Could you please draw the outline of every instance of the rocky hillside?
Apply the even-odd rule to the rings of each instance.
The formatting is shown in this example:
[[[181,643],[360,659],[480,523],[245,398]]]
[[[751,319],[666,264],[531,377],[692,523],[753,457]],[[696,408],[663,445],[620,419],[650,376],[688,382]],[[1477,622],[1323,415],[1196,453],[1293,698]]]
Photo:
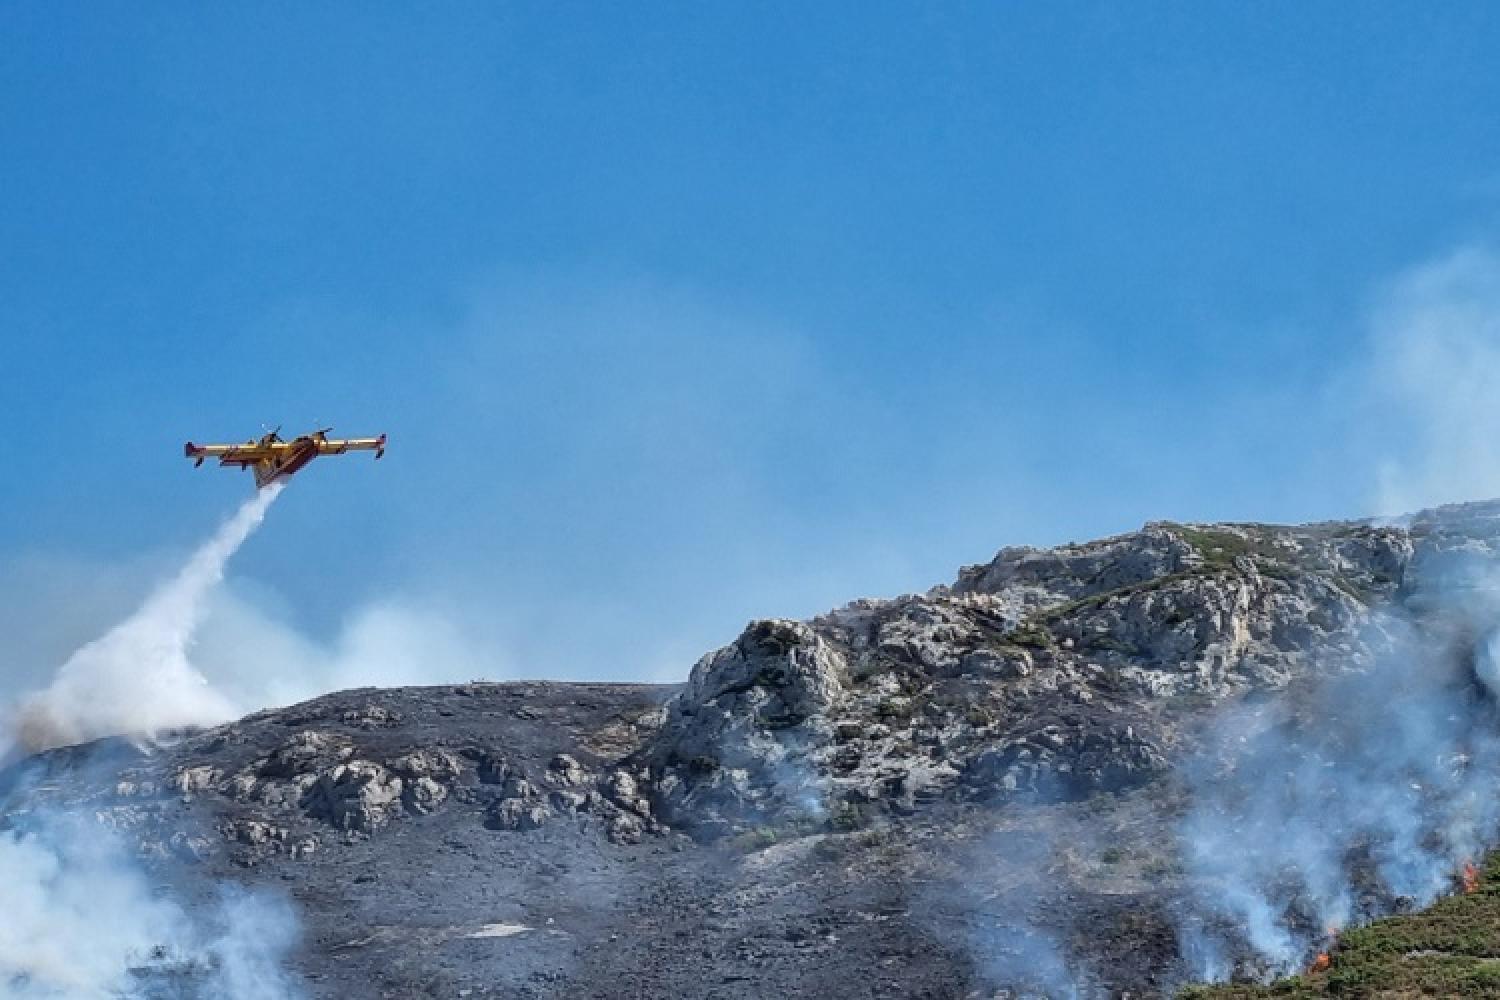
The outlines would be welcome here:
[[[1174,832],[1194,805],[1194,786],[1180,778],[1181,762],[1202,753],[1220,712],[1371,667],[1395,644],[1393,608],[1457,657],[1471,653],[1500,526],[1500,505],[1471,505],[1428,512],[1398,526],[1355,522],[1301,526],[1152,524],[1130,535],[1051,549],[1009,548],[923,595],[858,601],[809,621],[763,620],[697,663],[683,687],[522,683],[343,692],[144,749],[113,741],[33,757],[7,772],[0,823],[23,831],[47,814],[78,813],[121,834],[160,886],[193,907],[206,905],[222,881],[272,888],[293,900],[304,929],[291,961],[309,996],[558,997],[875,996],[1164,995],[1203,972],[1184,940],[1184,901],[1203,889]],[[1222,973],[1249,977],[1268,971],[1223,913],[1204,917],[1231,946]],[[190,990],[197,973],[156,955],[135,971],[139,981]]]
[[[708,838],[762,823],[795,822],[812,814],[908,813],[930,800],[1076,799],[1138,786],[1166,772],[1191,723],[1207,705],[1254,690],[1284,687],[1336,650],[1358,663],[1358,633],[1370,605],[1392,599],[1408,569],[1431,557],[1406,530],[1359,525],[1301,527],[1150,525],[1133,535],[1047,550],[1005,548],[990,563],[964,568],[955,583],[920,596],[859,601],[807,623],[774,620],[752,623],[736,642],[700,661],[644,757],[665,816]]]

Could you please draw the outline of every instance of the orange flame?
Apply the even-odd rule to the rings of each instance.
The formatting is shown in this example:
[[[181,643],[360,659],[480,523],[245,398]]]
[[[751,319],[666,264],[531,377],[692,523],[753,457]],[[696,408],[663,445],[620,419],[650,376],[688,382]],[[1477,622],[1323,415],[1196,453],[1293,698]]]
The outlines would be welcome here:
[[[1326,950],[1319,952],[1308,967],[1307,974],[1319,973],[1328,970],[1331,966],[1331,951],[1337,945],[1340,928],[1331,924],[1325,927]]]
[[[1461,880],[1463,894],[1472,894],[1478,891],[1480,884],[1480,874],[1479,870],[1472,861],[1466,861],[1462,869]]]

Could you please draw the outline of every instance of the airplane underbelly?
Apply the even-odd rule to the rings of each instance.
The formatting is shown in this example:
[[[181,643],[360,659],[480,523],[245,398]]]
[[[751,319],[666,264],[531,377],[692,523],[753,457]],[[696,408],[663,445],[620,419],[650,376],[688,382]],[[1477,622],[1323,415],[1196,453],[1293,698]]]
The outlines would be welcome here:
[[[272,484],[289,478],[308,464],[317,454],[316,450],[310,448],[292,455],[278,463],[270,462],[255,466],[256,484],[258,488],[263,488]]]

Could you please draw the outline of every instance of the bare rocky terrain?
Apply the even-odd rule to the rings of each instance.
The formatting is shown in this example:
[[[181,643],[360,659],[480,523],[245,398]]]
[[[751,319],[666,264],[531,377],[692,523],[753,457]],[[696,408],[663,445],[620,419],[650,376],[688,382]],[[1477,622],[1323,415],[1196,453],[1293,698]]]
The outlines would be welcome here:
[[[119,832],[138,852],[162,891],[202,906],[222,881],[273,891],[294,901],[304,929],[292,962],[311,997],[932,997],[1168,994],[1198,973],[1181,934],[1188,873],[1173,831],[1192,803],[1180,762],[1201,755],[1224,708],[1282,701],[1328,674],[1361,672],[1393,641],[1380,611],[1398,607],[1459,656],[1477,624],[1452,593],[1478,592],[1500,535],[1500,505],[1469,505],[1427,512],[1396,525],[1344,522],[1302,526],[1152,524],[1130,535],[1051,549],[1011,548],[925,594],[856,602],[809,621],[753,621],[733,643],[702,658],[681,687],[530,682],[342,692],[145,747],[113,740],[32,757],[5,772],[0,824],[21,830],[40,813],[76,812]],[[192,995],[192,973],[144,964],[140,976],[159,995]],[[1257,974],[1248,950],[1234,964],[1236,976]]]

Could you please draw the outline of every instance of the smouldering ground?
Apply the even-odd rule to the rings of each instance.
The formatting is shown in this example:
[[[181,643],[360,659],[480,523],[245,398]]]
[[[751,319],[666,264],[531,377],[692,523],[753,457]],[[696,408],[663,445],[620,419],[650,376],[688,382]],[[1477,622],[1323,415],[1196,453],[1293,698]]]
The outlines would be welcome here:
[[[1386,918],[1342,934],[1329,954],[1328,968],[1281,980],[1269,985],[1197,986],[1183,991],[1182,1000],[1245,1000],[1270,997],[1465,997],[1500,998],[1500,853],[1487,858],[1476,891],[1449,896],[1417,913]]]

